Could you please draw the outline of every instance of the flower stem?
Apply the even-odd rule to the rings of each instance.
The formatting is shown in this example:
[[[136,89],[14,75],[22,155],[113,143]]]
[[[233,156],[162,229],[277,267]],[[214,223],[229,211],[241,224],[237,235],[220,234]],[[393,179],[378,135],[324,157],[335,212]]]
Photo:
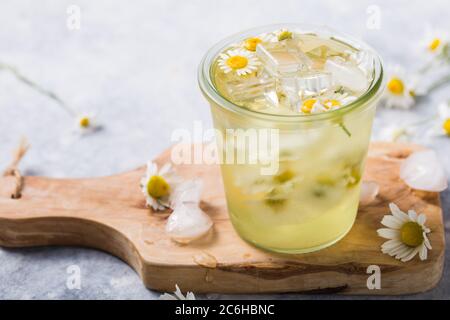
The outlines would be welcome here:
[[[339,122],[339,125],[344,131],[348,136],[349,137],[351,137],[351,133],[348,129],[344,124],[343,122]]]
[[[15,67],[11,65],[0,62],[0,70],[4,69],[8,71],[13,75],[21,82],[29,87],[42,94],[54,101],[72,116],[75,116],[76,114],[57,94],[51,91],[44,88],[24,75]]]

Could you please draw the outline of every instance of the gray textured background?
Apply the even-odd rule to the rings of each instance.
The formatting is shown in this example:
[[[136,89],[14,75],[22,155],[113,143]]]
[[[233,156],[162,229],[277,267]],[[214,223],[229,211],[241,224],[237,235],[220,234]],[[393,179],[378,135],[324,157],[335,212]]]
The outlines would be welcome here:
[[[327,25],[362,38],[378,50],[386,62],[401,62],[406,66],[415,62],[415,49],[426,22],[435,22],[439,28],[450,30],[448,0],[411,1],[274,1],[265,0],[245,1],[191,1],[79,1],[2,0],[0,6],[0,61],[15,65],[24,73],[44,86],[55,91],[76,110],[99,112],[99,119],[105,130],[81,138],[72,133],[73,121],[57,104],[20,83],[11,75],[0,70],[0,168],[4,168],[21,135],[27,136],[33,147],[20,166],[28,174],[56,177],[79,177],[107,175],[134,168],[155,156],[170,144],[170,133],[177,128],[191,128],[193,120],[201,120],[210,125],[209,109],[197,86],[196,71],[200,58],[210,46],[227,35],[255,26],[283,22],[303,22]],[[79,248],[34,248],[30,249],[0,249],[0,298],[7,299],[120,299],[149,299],[158,297],[159,293],[147,290],[133,270],[116,258],[98,251]],[[375,134],[382,125],[420,117],[431,112],[436,103],[450,97],[448,87],[435,92],[411,113],[379,110],[375,125]],[[441,282],[435,290],[408,298],[450,298],[450,284],[447,252],[447,265]],[[71,3],[81,7],[81,30],[71,31],[66,26],[66,9]],[[81,268],[82,290],[66,289],[67,269],[73,263]],[[367,7],[374,4],[381,9],[381,30],[366,29]],[[431,143],[448,164],[450,157],[450,139],[440,138]],[[328,298],[335,296],[289,295],[257,296],[287,299]],[[450,206],[450,191],[441,194],[447,216]],[[448,239],[450,225],[446,222],[446,234]],[[202,298],[216,298],[225,296],[209,295]]]

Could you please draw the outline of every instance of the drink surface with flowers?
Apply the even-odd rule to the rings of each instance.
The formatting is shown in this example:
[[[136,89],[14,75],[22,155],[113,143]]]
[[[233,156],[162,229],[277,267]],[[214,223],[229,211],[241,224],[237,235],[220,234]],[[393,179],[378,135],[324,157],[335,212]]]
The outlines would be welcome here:
[[[274,128],[279,130],[279,152],[276,159],[279,169],[274,175],[262,175],[260,164],[244,163],[226,163],[221,166],[231,220],[241,236],[256,245],[273,251],[295,253],[314,251],[332,244],[344,236],[352,226],[357,212],[361,181],[375,109],[376,99],[370,99],[350,112],[345,112],[372,89],[374,82],[380,80],[380,75],[375,73],[377,56],[370,48],[366,50],[352,45],[337,36],[303,31],[300,27],[271,30],[232,42],[220,50],[211,64],[212,81],[218,93],[235,106],[255,113],[255,117],[231,112],[218,103],[211,101],[214,125],[224,136],[228,129]],[[279,121],[279,116],[300,119],[288,122]],[[330,115],[326,119],[314,120],[317,115]],[[268,118],[260,119],[261,113]]]

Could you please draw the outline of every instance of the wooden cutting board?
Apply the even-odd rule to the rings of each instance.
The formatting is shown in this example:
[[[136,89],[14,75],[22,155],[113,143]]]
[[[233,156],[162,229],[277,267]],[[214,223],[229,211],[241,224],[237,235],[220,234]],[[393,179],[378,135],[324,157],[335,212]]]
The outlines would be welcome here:
[[[364,179],[378,181],[381,189],[377,200],[371,204],[360,208],[355,225],[347,236],[335,245],[317,252],[299,255],[285,255],[268,253],[255,248],[240,239],[232,227],[228,218],[219,168],[214,165],[182,165],[177,167],[178,174],[186,178],[201,177],[205,184],[201,207],[213,218],[215,227],[209,236],[189,245],[179,245],[170,240],[164,230],[167,215],[156,214],[145,208],[145,201],[139,187],[139,182],[144,173],[143,167],[130,172],[108,177],[85,179],[54,179],[30,176],[26,178],[22,199],[10,199],[15,180],[11,177],[0,177],[0,245],[7,247],[21,247],[51,245],[64,245],[92,247],[108,252],[122,259],[135,269],[148,288],[164,291],[172,291],[177,283],[183,291],[226,293],[326,292],[338,292],[348,294],[366,294],[387,295],[415,293],[430,289],[438,283],[443,269],[445,245],[442,211],[440,207],[439,194],[412,190],[399,179],[398,172],[402,159],[420,147],[411,145],[376,143],[371,145]],[[433,247],[427,261],[414,260],[404,263],[380,252],[380,245],[385,241],[376,234],[383,216],[389,212],[388,204],[393,201],[403,210],[411,209],[427,214],[427,224],[432,231],[430,240]],[[367,267],[375,264],[381,269],[381,290],[371,290],[367,289]],[[158,163],[164,163],[170,159],[170,149],[156,159]]]

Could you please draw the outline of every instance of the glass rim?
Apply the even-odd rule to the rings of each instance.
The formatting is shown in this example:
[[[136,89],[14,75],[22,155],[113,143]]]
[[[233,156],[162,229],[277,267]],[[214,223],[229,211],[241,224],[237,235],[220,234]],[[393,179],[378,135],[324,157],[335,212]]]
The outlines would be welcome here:
[[[374,49],[364,42],[346,34],[334,30],[326,26],[309,24],[293,23],[286,23],[284,24],[277,24],[267,25],[246,30],[227,37],[219,42],[209,49],[200,62],[198,70],[198,80],[199,86],[204,95],[219,106],[235,113],[241,114],[253,117],[282,121],[310,122],[331,119],[340,117],[354,110],[364,109],[365,106],[369,106],[371,101],[375,100],[382,93],[384,77],[383,65],[381,58]],[[325,35],[332,39],[343,43],[358,50],[362,50],[370,52],[374,59],[374,78],[365,92],[354,101],[338,109],[321,113],[309,114],[274,114],[253,110],[237,105],[226,98],[218,91],[213,82],[212,77],[212,64],[219,53],[228,45],[245,39],[256,34],[275,30],[285,28],[292,29],[299,28],[307,32],[309,30],[313,33],[319,33],[319,35]]]

